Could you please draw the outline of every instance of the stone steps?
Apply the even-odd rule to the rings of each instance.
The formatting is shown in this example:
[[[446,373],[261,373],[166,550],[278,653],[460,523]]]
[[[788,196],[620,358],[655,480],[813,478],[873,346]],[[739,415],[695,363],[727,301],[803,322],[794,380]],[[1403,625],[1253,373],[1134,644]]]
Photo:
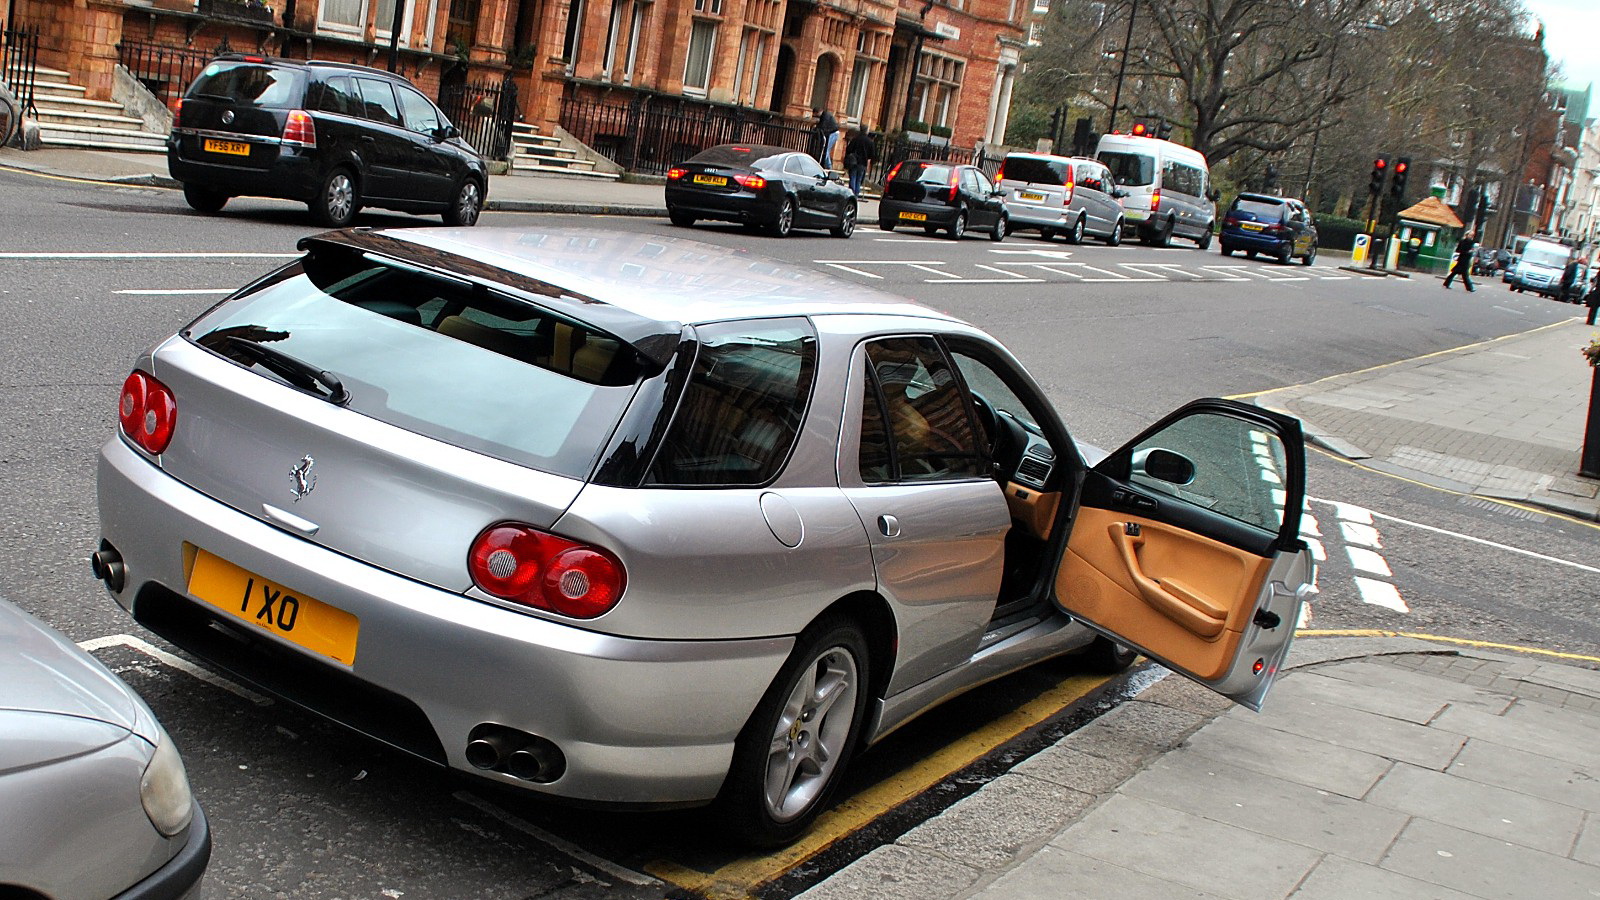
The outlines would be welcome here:
[[[513,174],[575,176],[610,181],[618,180],[619,175],[594,171],[595,163],[591,160],[578,158],[577,151],[562,146],[558,138],[540,133],[536,127],[525,123],[515,123],[512,136],[513,152],[509,172]]]
[[[159,154],[166,152],[165,135],[145,131],[141,120],[124,115],[119,103],[85,99],[85,87],[69,83],[69,73],[40,67],[35,85],[35,102],[42,146],[110,150]]]

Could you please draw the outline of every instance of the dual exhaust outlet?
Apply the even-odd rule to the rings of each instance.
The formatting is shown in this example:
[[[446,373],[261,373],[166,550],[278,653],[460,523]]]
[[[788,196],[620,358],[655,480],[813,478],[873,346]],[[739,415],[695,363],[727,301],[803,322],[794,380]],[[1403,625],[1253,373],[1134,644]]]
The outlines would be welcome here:
[[[565,772],[565,756],[554,743],[544,738],[501,725],[484,722],[470,732],[465,754],[467,761],[476,768],[500,772],[522,780],[538,783],[552,783]]]

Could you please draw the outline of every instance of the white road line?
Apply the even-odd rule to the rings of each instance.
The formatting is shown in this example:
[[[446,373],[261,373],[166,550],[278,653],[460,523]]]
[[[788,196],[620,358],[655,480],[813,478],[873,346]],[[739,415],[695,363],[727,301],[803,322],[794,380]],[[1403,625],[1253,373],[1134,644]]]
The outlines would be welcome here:
[[[1306,537],[1302,531],[1303,538],[1306,542],[1312,554],[1314,560],[1319,561],[1326,561],[1327,557],[1325,547],[1320,540],[1312,537]]]
[[[952,278],[924,279],[924,283],[933,284],[1014,284],[1045,283],[1046,279],[1036,278],[1015,277],[1001,278],[966,278],[959,276],[953,276]]]
[[[1381,539],[1378,531],[1374,526],[1351,522],[1341,521],[1340,525],[1343,538],[1348,544],[1368,547],[1374,549],[1382,549]]]
[[[552,834],[473,794],[463,790],[452,794],[456,799],[479,810],[583,863],[612,877],[639,886],[649,887],[660,886],[662,882],[650,876],[628,869],[596,855],[564,839]]]
[[[153,296],[178,295],[219,295],[231,293],[238,288],[230,288],[226,289],[126,289],[113,291],[113,293],[123,295]]]
[[[961,276],[945,270],[933,268],[929,265],[910,264],[910,268],[918,269],[936,275],[944,276],[944,280],[961,280]],[[934,265],[943,265],[943,263],[937,263]]]
[[[881,280],[883,276],[871,273],[838,263],[833,263],[818,261],[813,261],[819,264],[835,268],[842,271],[868,278]]]
[[[1393,610],[1402,613],[1409,613],[1410,609],[1401,597],[1397,589],[1389,583],[1357,576],[1354,580],[1363,602]]]
[[[1353,568],[1374,575],[1386,577],[1392,577],[1393,573],[1383,556],[1372,550],[1360,547],[1346,546],[1346,552]]]
[[[1245,267],[1231,266],[1201,266],[1200,268],[1222,275],[1225,280],[1240,281],[1249,281],[1249,279],[1232,273],[1238,270],[1246,269]]]
[[[1595,574],[1600,574],[1600,568],[1535,552],[1473,536],[1383,514],[1368,511],[1370,516],[1431,532],[1460,539],[1513,553]]]
[[[272,705],[272,700],[216,675],[172,654],[162,650],[137,637],[125,634],[119,634],[79,642],[78,646],[88,652],[116,646],[123,646],[145,654],[168,666],[184,672],[198,679],[233,693],[258,705]]]
[[[1122,268],[1135,270],[1147,275],[1152,274],[1163,274],[1142,271],[1150,268],[1171,270],[1176,273],[1197,279],[1203,280],[1205,276],[1186,270],[1175,264],[1143,263],[1138,264],[1128,263],[1119,263]]]
[[[301,254],[295,253],[207,252],[84,252],[80,253],[66,252],[0,252],[0,259],[65,260],[118,260],[141,259],[228,259],[232,258],[253,259],[297,259]]]

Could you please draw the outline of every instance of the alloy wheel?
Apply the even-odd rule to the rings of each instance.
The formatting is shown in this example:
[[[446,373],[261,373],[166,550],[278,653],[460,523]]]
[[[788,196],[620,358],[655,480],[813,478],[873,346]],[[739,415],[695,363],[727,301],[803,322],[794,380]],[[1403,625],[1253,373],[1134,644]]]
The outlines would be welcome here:
[[[846,646],[832,646],[818,653],[801,674],[782,709],[770,741],[763,794],[768,815],[776,821],[787,821],[804,813],[816,803],[843,756],[854,724],[857,692],[861,689],[857,660]]]

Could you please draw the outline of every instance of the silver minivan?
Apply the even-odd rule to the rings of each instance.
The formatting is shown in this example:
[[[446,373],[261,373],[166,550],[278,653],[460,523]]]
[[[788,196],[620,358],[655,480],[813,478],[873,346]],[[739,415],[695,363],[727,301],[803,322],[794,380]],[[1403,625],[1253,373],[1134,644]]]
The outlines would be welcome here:
[[[1086,235],[1095,235],[1111,245],[1120,244],[1124,213],[1119,198],[1125,195],[1117,186],[1108,168],[1097,160],[1032,153],[1011,153],[1005,158],[997,178],[1013,230],[1036,230],[1048,241],[1060,233],[1071,243],[1081,243]]]

